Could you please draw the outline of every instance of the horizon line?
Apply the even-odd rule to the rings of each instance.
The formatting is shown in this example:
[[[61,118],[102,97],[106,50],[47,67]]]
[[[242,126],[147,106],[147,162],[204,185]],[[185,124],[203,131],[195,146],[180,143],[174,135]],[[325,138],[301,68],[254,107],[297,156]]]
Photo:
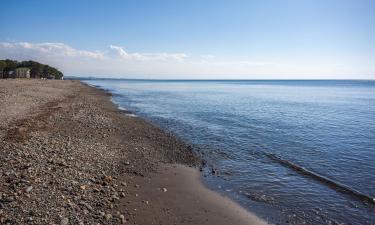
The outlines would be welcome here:
[[[68,75],[63,77],[67,79],[72,78],[73,78],[81,80],[87,80],[91,79],[102,80],[137,80],[158,81],[375,81],[375,77],[374,79],[354,79],[356,78],[350,79],[298,79],[287,79],[289,78],[284,79],[280,78],[276,79],[266,79],[268,78],[262,79],[196,79],[180,78],[182,79],[175,78],[171,79],[161,78],[129,78],[107,77],[100,77],[88,76],[90,77],[74,76]]]

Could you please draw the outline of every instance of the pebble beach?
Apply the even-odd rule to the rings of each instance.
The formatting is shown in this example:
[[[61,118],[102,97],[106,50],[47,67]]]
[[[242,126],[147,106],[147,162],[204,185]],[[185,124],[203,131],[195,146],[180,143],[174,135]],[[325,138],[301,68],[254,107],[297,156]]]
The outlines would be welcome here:
[[[0,81],[0,224],[166,224],[267,224],[230,200],[205,188],[201,182],[198,168],[201,164],[200,160],[193,152],[191,147],[172,135],[138,117],[130,116],[120,110],[110,100],[110,94],[77,81],[31,80],[14,79]]]

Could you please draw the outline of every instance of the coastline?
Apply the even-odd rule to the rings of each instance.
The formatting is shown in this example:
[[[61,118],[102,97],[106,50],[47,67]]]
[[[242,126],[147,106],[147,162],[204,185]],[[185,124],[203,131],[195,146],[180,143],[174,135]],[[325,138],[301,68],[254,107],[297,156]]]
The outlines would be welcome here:
[[[2,146],[0,159],[5,163],[1,165],[0,190],[0,221],[5,224],[29,223],[40,224],[117,224],[121,223],[138,224],[267,224],[231,200],[205,187],[201,181],[199,170],[188,166],[199,165],[199,160],[191,151],[191,147],[139,117],[128,116],[110,101],[110,94],[104,91],[76,81],[1,80],[0,84],[2,103],[0,137]]]
[[[163,164],[158,167],[157,172],[146,178],[140,177],[135,177],[133,181],[136,185],[133,190],[135,194],[124,200],[120,200],[120,209],[127,209],[134,212],[134,216],[128,221],[132,224],[196,224],[235,225],[235,224],[248,225],[253,224],[266,225],[266,222],[228,198],[207,188],[202,182],[200,172],[195,168],[180,164]]]

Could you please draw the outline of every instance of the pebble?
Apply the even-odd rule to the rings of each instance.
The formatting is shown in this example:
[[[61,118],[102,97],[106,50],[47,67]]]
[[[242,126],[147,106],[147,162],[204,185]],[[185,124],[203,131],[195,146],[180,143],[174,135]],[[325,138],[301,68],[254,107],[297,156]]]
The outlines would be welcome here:
[[[123,167],[130,170],[130,176],[135,175],[143,176],[156,165],[153,158],[160,154],[149,153],[148,149],[139,148],[136,152],[132,145],[125,141],[124,146],[99,138],[106,128],[113,130],[112,134],[119,133],[127,134],[132,129],[124,128],[123,124],[116,121],[124,119],[112,113],[107,113],[107,109],[102,110],[102,104],[94,95],[78,94],[75,90],[86,90],[80,85],[67,85],[67,89],[61,88],[56,84],[43,82],[43,88],[48,87],[52,91],[43,89],[50,94],[40,97],[39,84],[35,85],[39,80],[34,80],[30,85],[35,90],[31,90],[29,85],[20,85],[31,96],[24,102],[26,106],[32,105],[34,110],[40,108],[42,113],[49,113],[46,117],[34,119],[34,112],[30,112],[24,127],[35,126],[27,139],[20,141],[15,137],[15,142],[0,140],[1,151],[0,162],[0,181],[0,224],[24,224],[31,220],[33,224],[53,224],[57,225],[84,224],[127,224],[136,212],[129,209],[123,209],[111,201],[126,197],[135,195],[140,186],[135,184],[132,179],[125,180],[122,174],[122,168],[117,165],[118,159],[124,156],[123,150],[129,151],[129,156],[143,157],[151,162],[147,166],[139,165],[131,158],[125,158]],[[164,137],[164,133],[154,132],[153,128],[145,127],[141,124],[129,124],[139,130],[134,137],[138,144],[138,133],[151,130],[152,137]],[[44,107],[44,103],[50,102],[58,104],[63,99],[63,109],[55,112],[53,106]],[[16,93],[16,97],[9,97],[9,100],[20,102],[18,96],[22,96],[23,91],[10,89],[5,92]],[[0,120],[0,127],[12,128],[10,126],[2,126],[5,120]],[[174,149],[175,140],[168,138],[164,141],[171,141]],[[136,202],[146,198],[140,194]],[[144,208],[148,202],[144,200],[141,204]],[[1,100],[0,108],[6,104]],[[65,99],[70,95],[75,96],[71,99]],[[37,116],[40,111],[35,111]],[[160,192],[166,192],[160,188]],[[117,213],[116,210],[124,210]],[[133,139],[132,135],[127,135]],[[1,88],[0,92],[5,90]]]
[[[31,190],[34,188],[31,186],[30,186],[26,188],[26,192],[28,193],[32,191]]]
[[[65,217],[61,219],[60,224],[61,225],[68,225],[69,223],[69,219]]]
[[[112,214],[107,214],[106,213],[105,218],[108,220],[112,219]]]
[[[119,199],[120,198],[116,195],[112,195],[112,201],[115,201]]]
[[[122,224],[126,223],[126,220],[124,215],[119,215],[119,217],[121,221]]]
[[[113,177],[111,176],[105,176],[104,180],[107,182],[111,182],[113,179]]]

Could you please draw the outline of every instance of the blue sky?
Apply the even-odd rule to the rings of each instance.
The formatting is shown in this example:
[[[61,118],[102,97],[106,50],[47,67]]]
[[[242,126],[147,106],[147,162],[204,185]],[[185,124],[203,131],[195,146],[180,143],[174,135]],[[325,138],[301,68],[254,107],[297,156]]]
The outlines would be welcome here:
[[[2,12],[0,16],[0,58],[32,59],[55,65],[69,75],[91,75],[117,77],[148,78],[164,78],[223,79],[227,78],[258,79],[375,79],[375,10],[375,1],[369,0],[263,0],[231,1],[227,0],[173,1],[83,1],[1,0]]]

